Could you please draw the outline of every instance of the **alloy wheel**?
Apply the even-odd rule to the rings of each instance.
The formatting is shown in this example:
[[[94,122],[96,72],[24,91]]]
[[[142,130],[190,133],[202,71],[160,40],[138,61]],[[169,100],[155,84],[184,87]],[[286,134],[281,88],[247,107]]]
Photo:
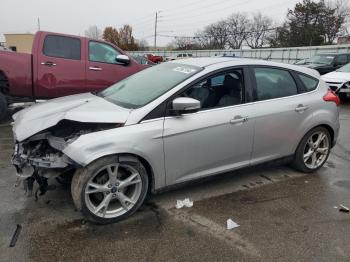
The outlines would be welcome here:
[[[142,181],[140,173],[133,167],[127,164],[115,163],[117,164],[108,165],[95,172],[86,185],[84,192],[86,205],[90,212],[101,218],[115,218],[124,214],[134,207],[141,195],[142,189]]]
[[[316,169],[320,167],[326,160],[330,149],[329,144],[329,139],[327,135],[323,132],[319,131],[312,134],[307,141],[304,148],[303,158],[305,166],[311,169]]]

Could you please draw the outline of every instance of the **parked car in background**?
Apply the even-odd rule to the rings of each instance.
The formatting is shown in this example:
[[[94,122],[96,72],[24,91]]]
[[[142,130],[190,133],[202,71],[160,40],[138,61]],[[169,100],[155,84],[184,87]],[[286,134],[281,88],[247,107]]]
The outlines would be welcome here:
[[[300,65],[317,70],[321,75],[331,72],[345,65],[350,62],[350,54],[348,53],[320,53],[308,59],[304,59],[306,60],[303,62],[297,62],[298,65]]]
[[[316,71],[297,66],[250,59],[237,59],[219,57],[178,60],[151,67],[131,76],[98,93],[88,93],[55,99],[26,109],[14,115],[13,131],[16,143],[13,161],[18,173],[25,181],[29,190],[36,180],[43,194],[47,189],[47,179],[56,177],[62,174],[74,173],[71,186],[72,197],[75,205],[90,221],[103,224],[115,222],[130,216],[141,206],[147,194],[163,188],[277,159],[290,160],[295,168],[303,172],[313,172],[322,167],[336,142],[339,130],[339,99],[328,87]]]
[[[341,99],[346,99],[350,98],[350,63],[333,72],[323,75],[322,78],[329,86],[331,89],[339,95]]]
[[[308,59],[303,59],[298,61],[297,61],[293,64],[298,65],[306,65],[308,61]]]
[[[103,89],[147,67],[138,63],[127,55],[124,51],[113,45],[103,41],[90,39],[82,37],[40,31],[35,35],[31,54],[4,51],[0,51],[0,120],[5,116],[8,104],[14,102],[25,101],[37,99],[48,99],[73,94],[99,90]]]
[[[164,59],[165,62],[172,61],[176,60],[177,58],[178,57],[170,56],[165,56]]]
[[[153,61],[151,62],[158,64],[156,63],[160,63],[164,61],[163,57],[161,56],[156,55],[152,54],[147,54],[144,56],[146,56],[148,60]]]
[[[132,55],[133,59],[139,63],[140,64],[145,65],[149,65],[151,66],[157,64],[151,61],[145,56],[136,55]]]
[[[190,58],[194,57],[193,56],[192,54],[188,53],[181,53],[183,54],[178,54],[177,57],[177,59]]]

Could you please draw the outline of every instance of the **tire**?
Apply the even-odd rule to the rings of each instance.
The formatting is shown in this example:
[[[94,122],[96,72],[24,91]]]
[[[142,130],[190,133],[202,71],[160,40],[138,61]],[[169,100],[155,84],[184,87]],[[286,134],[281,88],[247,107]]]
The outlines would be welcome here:
[[[5,97],[1,92],[0,94],[0,122],[4,120],[8,114],[8,108],[7,101]]]
[[[338,95],[340,99],[342,102],[346,102],[350,100],[349,99],[346,94],[347,93],[339,93],[339,95]]]
[[[71,188],[71,192],[74,204],[79,211],[81,211],[85,218],[93,223],[102,224],[108,224],[117,222],[125,219],[138,210],[144,201],[148,190],[148,176],[145,168],[139,160],[133,157],[124,159],[117,156],[107,156],[97,160],[87,166],[76,171],[73,177]],[[127,184],[129,178],[130,185]]]
[[[295,153],[293,163],[292,161],[292,166],[296,169],[302,172],[309,173],[314,172],[321,168],[327,160],[329,156],[331,148],[331,137],[329,132],[326,128],[322,127],[316,127],[308,132],[303,138],[299,144]],[[317,146],[318,141],[317,139],[319,135],[325,136],[319,143]]]

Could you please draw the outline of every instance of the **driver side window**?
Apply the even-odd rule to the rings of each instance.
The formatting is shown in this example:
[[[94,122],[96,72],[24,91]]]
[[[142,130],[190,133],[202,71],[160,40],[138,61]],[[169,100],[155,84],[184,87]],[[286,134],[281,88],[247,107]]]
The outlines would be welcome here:
[[[89,41],[89,59],[90,61],[106,63],[115,64],[119,64],[116,62],[116,58],[120,53],[110,45],[98,42],[93,41]]]
[[[200,101],[201,105],[201,109],[207,109],[223,107],[231,106],[241,104],[244,102],[244,88],[243,69],[234,69],[207,78],[197,83],[182,93],[180,96],[193,98]]]

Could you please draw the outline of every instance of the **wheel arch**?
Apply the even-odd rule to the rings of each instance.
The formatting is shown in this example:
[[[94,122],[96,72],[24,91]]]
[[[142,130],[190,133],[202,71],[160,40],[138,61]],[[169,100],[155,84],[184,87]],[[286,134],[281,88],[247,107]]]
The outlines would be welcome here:
[[[154,173],[153,169],[151,165],[146,159],[139,155],[131,153],[120,153],[116,154],[118,156],[119,160],[121,159],[125,159],[126,162],[129,158],[131,161],[136,159],[141,162],[144,167],[145,167],[149,181],[149,191],[147,192],[155,192],[155,184]]]
[[[9,80],[7,76],[3,70],[0,70],[0,81],[3,82],[7,83],[8,84],[4,86],[0,84],[0,92],[4,94],[5,95],[9,93]]]
[[[149,191],[147,192],[155,192],[155,186],[156,188],[155,182],[155,178],[153,169],[150,163],[143,157],[137,154],[133,153],[128,153],[124,152],[126,153],[117,153],[107,154],[99,157],[89,162],[84,166],[82,167],[85,167],[102,158],[107,157],[113,156],[117,157],[118,161],[133,162],[141,162],[144,167],[145,167],[149,181],[148,189]]]
[[[306,131],[303,135],[299,140],[297,145],[296,146],[294,150],[294,155],[299,145],[302,141],[303,139],[306,135],[307,134],[312,130],[319,127],[323,127],[326,128],[329,133],[331,137],[332,145],[333,145],[334,138],[335,136],[335,132],[331,126],[327,124],[320,124],[316,125],[307,130]]]

